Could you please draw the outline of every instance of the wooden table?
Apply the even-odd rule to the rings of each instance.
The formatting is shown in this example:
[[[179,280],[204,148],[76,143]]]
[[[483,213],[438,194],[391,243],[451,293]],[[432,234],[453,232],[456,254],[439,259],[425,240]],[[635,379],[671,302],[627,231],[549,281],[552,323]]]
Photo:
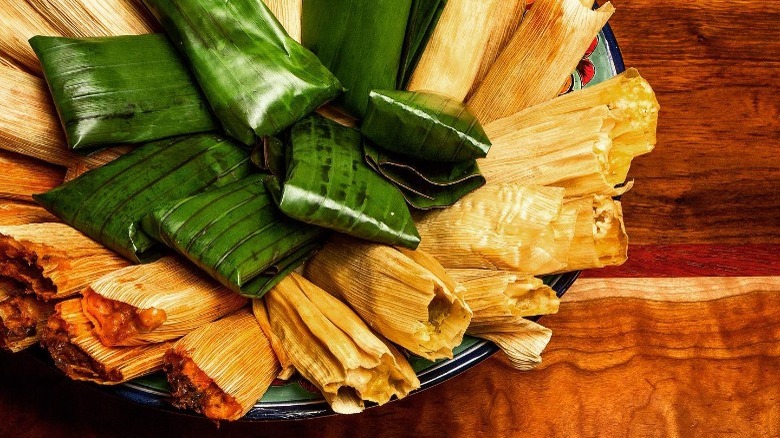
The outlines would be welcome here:
[[[526,373],[514,372],[499,354],[456,378],[410,398],[351,417],[335,417],[295,423],[223,424],[219,433],[244,437],[268,434],[289,435],[303,432],[333,436],[457,436],[553,436],[716,436],[780,436],[780,81],[780,2],[734,0],[686,1],[614,0],[617,12],[611,22],[629,66],[635,66],[653,84],[662,107],[658,147],[652,155],[638,159],[630,174],[636,181],[635,189],[624,197],[625,216],[632,243],[629,263],[620,268],[586,273],[566,295],[559,314],[541,320],[555,332],[540,369]],[[88,385],[70,382],[29,356],[0,354],[0,436],[102,436],[116,434],[131,436],[211,435],[218,429],[205,420],[157,412],[117,399]]]

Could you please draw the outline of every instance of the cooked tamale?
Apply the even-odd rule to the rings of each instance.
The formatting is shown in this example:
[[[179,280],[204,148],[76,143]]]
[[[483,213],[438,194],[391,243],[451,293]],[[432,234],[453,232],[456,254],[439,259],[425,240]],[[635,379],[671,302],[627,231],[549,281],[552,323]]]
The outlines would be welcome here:
[[[51,23],[58,32],[65,36],[82,37],[90,37],[144,34],[154,32],[157,26],[153,18],[145,9],[141,0],[24,0]]]
[[[147,144],[102,167],[94,169],[48,192],[34,196],[37,201],[62,220],[133,261],[148,261],[158,257],[155,241],[141,230],[140,223],[143,216],[159,206],[200,192],[208,188],[220,187],[243,178],[251,172],[249,153],[234,143],[218,135],[201,134],[193,136],[168,139]]]
[[[22,66],[28,71],[35,74],[41,75],[41,66],[35,54],[28,43],[29,38],[38,35],[60,35],[60,32],[26,1],[12,0],[0,0],[0,9],[3,13],[0,17],[0,52],[9,59]]]
[[[460,344],[471,317],[471,313],[463,298],[463,289],[448,277],[437,262],[421,251],[400,250],[393,247],[369,243],[341,236],[336,236],[306,265],[305,276],[319,287],[345,300],[369,325],[391,341],[426,359],[452,358],[452,349]]]
[[[421,385],[414,371],[404,356],[389,343],[380,338],[345,304],[299,275],[293,273],[280,282],[266,297],[271,327],[280,340],[290,360],[302,375],[322,391],[324,397],[335,412],[345,414],[357,413],[364,409],[364,401],[370,401],[381,405],[388,402],[394,396],[402,398]]]
[[[67,297],[78,293],[91,282],[109,273],[129,265],[126,260],[69,226],[59,223],[40,223],[14,226],[0,226],[0,275],[12,278],[25,286],[26,290],[45,300]]]
[[[83,290],[82,308],[94,326],[94,333],[105,346],[132,346],[150,344],[179,338],[199,327],[232,313],[247,304],[247,300],[214,281],[198,269],[173,257],[166,257],[153,263],[125,268],[108,274],[93,282]]]
[[[335,76],[308,50],[290,38],[262,0],[145,0],[161,22],[174,43],[187,58],[197,80],[212,108],[228,135],[253,147],[257,138],[278,133],[285,129],[340,93],[342,88]]]
[[[337,101],[356,117],[362,117],[367,105],[370,91],[374,89],[394,89],[396,85],[412,0],[377,0],[368,2],[357,0],[305,0],[303,4],[302,27],[302,43],[318,56],[327,68],[333,72],[347,90]]]
[[[154,372],[162,369],[165,352],[173,345],[172,341],[136,347],[105,347],[92,332],[92,324],[83,312],[80,299],[76,298],[58,303],[41,331],[41,345],[48,350],[56,366],[72,379],[90,381],[101,384],[111,385],[125,382]]]
[[[269,340],[252,314],[246,309],[197,329],[175,343],[165,355],[165,369],[171,386],[174,406],[191,409],[215,420],[237,420],[247,413],[263,395],[279,372],[280,367]]]
[[[288,218],[277,209],[262,181],[269,176],[253,175],[230,185],[177,201],[167,206],[160,206],[144,218],[143,225],[146,232],[181,254],[227,287],[245,296],[258,298],[268,291],[273,285],[303,262],[319,244],[320,239],[327,230]]]
[[[59,222],[57,218],[41,207],[31,203],[0,199],[0,226],[26,225],[26,224],[50,222]]]
[[[596,10],[592,10],[589,3],[579,0],[537,0],[526,15],[516,32],[491,67],[484,79],[467,102],[479,120],[485,124],[556,97],[566,79],[576,67],[589,46],[614,12],[614,8],[609,1]]]
[[[405,89],[418,62],[423,53],[432,34],[440,18],[447,1],[445,0],[413,0],[405,37],[396,89]]]
[[[284,380],[289,380],[295,374],[296,370],[287,353],[283,346],[280,338],[272,330],[265,299],[252,299],[252,308],[253,314],[257,320],[263,332],[269,340],[280,365],[281,370],[277,378]]]
[[[64,178],[65,169],[21,155],[3,150],[0,150],[0,188],[0,198],[32,202],[34,194],[49,190],[61,184]]]
[[[41,61],[44,73],[71,149],[89,149],[107,145],[131,143],[136,144],[178,135],[215,131],[218,125],[211,115],[208,105],[182,59],[164,34],[149,34],[112,37],[87,38],[35,37],[29,41]]]
[[[17,282],[0,277],[0,348],[13,352],[18,352],[38,342],[39,338],[39,332],[46,320],[53,312],[54,304],[45,302],[29,295],[17,295],[21,292],[13,292],[13,289],[20,287]],[[16,296],[4,295],[7,293],[15,294]]]
[[[534,368],[542,362],[541,354],[551,339],[552,331],[538,324],[520,317],[516,317],[511,320],[489,325],[484,325],[478,328],[470,329],[469,334],[495,343],[507,356],[513,367],[519,370],[529,370]]]
[[[268,7],[286,31],[291,38],[300,43],[301,39],[302,0],[263,0]]]

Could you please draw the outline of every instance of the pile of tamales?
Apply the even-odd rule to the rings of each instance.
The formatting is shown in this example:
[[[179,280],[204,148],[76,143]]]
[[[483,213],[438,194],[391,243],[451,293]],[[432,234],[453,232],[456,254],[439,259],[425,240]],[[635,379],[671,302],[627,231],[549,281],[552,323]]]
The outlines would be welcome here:
[[[653,150],[659,106],[648,83],[633,68],[599,84],[561,96],[559,90],[615,9],[608,3],[595,10],[581,0],[497,1],[219,0],[54,0],[9,4],[0,26],[0,168],[5,176],[0,183],[0,348],[17,353],[39,342],[68,377],[111,386],[159,371],[167,373],[174,405],[219,420],[239,420],[255,405],[275,379],[288,380],[297,375],[313,384],[336,413],[352,413],[405,396],[421,386],[408,355],[431,360],[450,359],[466,335],[494,342],[518,371],[537,367],[552,332],[528,318],[557,313],[561,302],[542,276],[622,264],[626,259],[628,241],[619,197],[632,189],[627,177],[632,159]]]

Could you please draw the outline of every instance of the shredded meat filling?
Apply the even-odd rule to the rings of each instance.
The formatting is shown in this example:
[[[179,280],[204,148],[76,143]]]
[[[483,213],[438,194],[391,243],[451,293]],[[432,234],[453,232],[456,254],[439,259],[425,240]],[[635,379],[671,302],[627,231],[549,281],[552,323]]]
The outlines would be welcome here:
[[[38,323],[46,319],[51,312],[53,306],[37,301],[34,297],[26,296],[14,297],[0,303],[0,345],[5,345],[8,343],[18,342],[27,338],[36,336]]]
[[[30,290],[47,300],[57,294],[57,289],[50,279],[44,277],[43,270],[37,263],[38,257],[34,252],[28,250],[18,243],[12,240],[5,238],[0,238],[0,276],[8,277],[17,281],[26,286]]]
[[[109,346],[124,346],[126,340],[140,333],[149,333],[163,324],[167,318],[165,311],[156,308],[144,309],[139,309],[131,305],[117,301],[108,299],[94,292],[90,287],[84,291],[83,306],[84,311],[95,325],[95,333],[103,344]]]
[[[233,397],[221,390],[215,382],[199,369],[192,359],[183,356],[172,350],[165,354],[164,368],[171,386],[174,406],[183,409],[190,409],[203,414],[209,418],[217,420],[228,419],[236,419],[243,410]]]

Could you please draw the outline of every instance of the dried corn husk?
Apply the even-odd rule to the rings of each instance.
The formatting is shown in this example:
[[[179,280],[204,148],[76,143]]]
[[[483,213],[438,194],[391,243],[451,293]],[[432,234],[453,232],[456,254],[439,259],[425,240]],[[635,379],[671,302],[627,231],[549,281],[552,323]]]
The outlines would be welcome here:
[[[280,370],[279,364],[270,343],[256,320],[248,310],[243,310],[221,320],[203,326],[176,342],[165,356],[165,369],[172,387],[173,405],[182,408],[189,408],[201,413],[214,420],[236,420],[245,415],[266,391]]]
[[[0,348],[13,352],[18,352],[38,342],[39,338],[39,332],[54,309],[54,304],[41,301],[32,296],[18,296],[18,283],[0,277]]]
[[[37,57],[28,43],[29,38],[38,35],[56,36],[60,34],[57,30],[26,1],[14,0],[0,0],[0,9],[2,13],[0,17],[0,52],[10,60],[22,66],[29,71],[39,76],[43,74]]]
[[[575,68],[587,49],[615,10],[609,1],[594,11],[580,0],[537,0],[526,15],[515,34],[492,66],[482,82],[468,101],[470,107],[480,121],[485,124],[534,105],[557,97],[563,83]]]
[[[17,154],[0,150],[0,195],[0,199],[10,199],[28,202],[33,202],[32,195],[50,190],[61,184],[64,178],[65,169]]]
[[[494,342],[506,355],[513,367],[519,370],[524,371],[532,369],[542,362],[541,354],[551,339],[552,331],[538,324],[520,317],[515,317],[514,320],[484,326],[469,332],[474,336]]]
[[[279,282],[266,297],[272,330],[280,340],[290,359],[301,374],[321,390],[326,400],[335,412],[344,414],[357,413],[364,409],[364,400],[383,404],[388,402],[394,395],[401,399],[420,385],[413,369],[403,356],[390,344],[376,336],[362,320],[346,305],[299,275],[294,273]]]
[[[271,327],[267,306],[264,299],[252,299],[252,309],[253,313],[265,335],[269,340],[278,360],[280,364],[281,370],[277,378],[284,380],[289,380],[295,374],[296,370],[288,355],[283,347],[281,340],[273,331]]]
[[[141,0],[26,0],[38,13],[51,23],[54,28],[64,36],[75,37],[88,37],[130,35],[152,33],[158,28],[157,24],[145,8]]]
[[[90,381],[101,384],[114,385],[161,370],[165,352],[173,343],[168,342],[138,347],[106,347],[91,333],[92,325],[82,310],[80,298],[59,302],[41,332],[41,345],[50,352],[56,366],[72,379]]]
[[[5,68],[10,68],[16,70],[23,71],[23,67],[15,61],[8,57],[0,51],[0,67]]]
[[[300,43],[301,41],[301,27],[302,5],[302,0],[263,0],[268,7],[287,32],[291,38]]]
[[[82,308],[95,327],[94,332],[105,346],[135,346],[177,339],[202,326],[234,312],[247,304],[247,300],[214,281],[194,266],[185,264],[174,257],[166,257],[153,263],[137,266],[130,266],[108,274],[93,282],[83,291]]]
[[[471,317],[471,312],[463,299],[463,289],[452,281],[437,262],[422,252],[402,251],[392,247],[369,243],[339,236],[332,239],[307,265],[305,274],[313,283],[327,291],[343,298],[369,325],[391,341],[426,359],[452,358],[452,349],[460,344]]]
[[[14,226],[0,226],[0,275],[12,278],[22,284],[31,292],[43,299],[62,298],[76,294],[89,284],[106,274],[127,266],[128,262],[115,253],[88,238],[76,230],[66,225],[58,223],[43,223]]]
[[[41,207],[36,205],[17,201],[0,199],[0,226],[27,225],[25,224],[52,222],[60,222],[57,218]]]

